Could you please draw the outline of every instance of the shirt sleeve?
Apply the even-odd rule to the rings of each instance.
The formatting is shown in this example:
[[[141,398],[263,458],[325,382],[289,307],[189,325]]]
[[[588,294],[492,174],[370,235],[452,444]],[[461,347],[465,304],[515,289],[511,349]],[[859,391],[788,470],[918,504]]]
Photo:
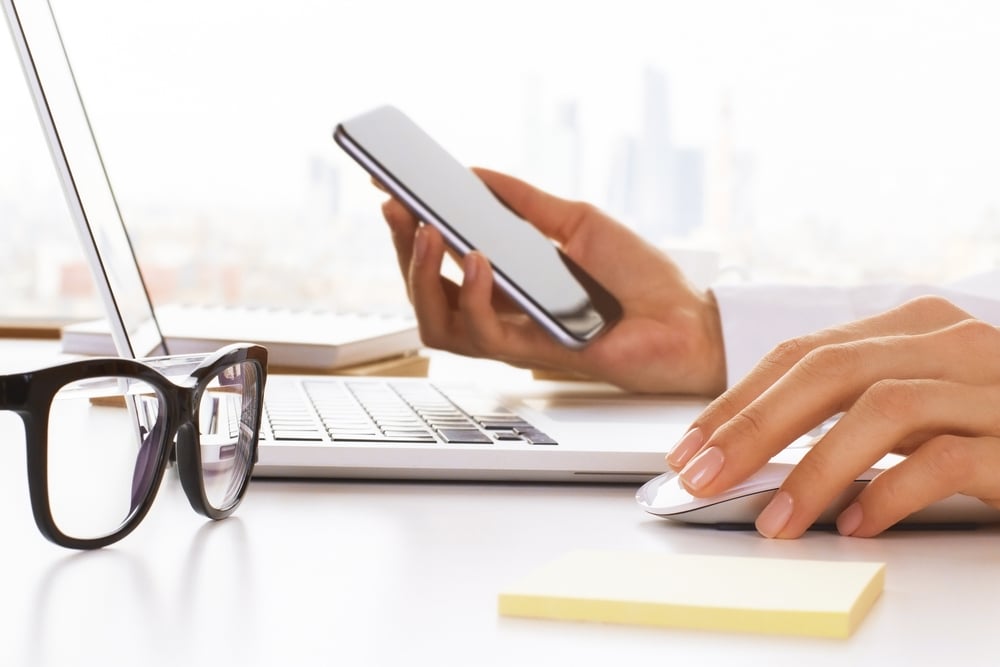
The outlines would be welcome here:
[[[727,382],[730,387],[746,374],[768,352],[781,342],[819,330],[879,313],[923,295],[936,295],[946,298],[975,317],[1000,327],[1000,270],[944,286],[883,284],[849,287],[774,285],[717,285],[712,288],[720,310],[727,367]]]

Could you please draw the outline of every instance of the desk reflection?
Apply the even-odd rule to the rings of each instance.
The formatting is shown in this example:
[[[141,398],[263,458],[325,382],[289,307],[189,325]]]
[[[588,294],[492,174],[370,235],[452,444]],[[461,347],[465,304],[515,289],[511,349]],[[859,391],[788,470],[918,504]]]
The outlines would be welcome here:
[[[152,570],[153,565],[129,550],[113,548],[69,554],[51,565],[41,576],[35,593],[28,632],[23,637],[24,664],[30,667],[79,664],[252,664],[248,639],[258,631],[254,589],[255,581],[245,526],[237,516],[223,521],[205,523],[193,536],[174,579]]]

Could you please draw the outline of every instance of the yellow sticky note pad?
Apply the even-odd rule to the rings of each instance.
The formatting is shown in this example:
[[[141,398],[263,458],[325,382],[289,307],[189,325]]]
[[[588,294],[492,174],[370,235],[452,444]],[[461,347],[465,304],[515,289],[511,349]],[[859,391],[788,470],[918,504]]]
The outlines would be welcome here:
[[[593,621],[700,629],[843,638],[852,633],[884,589],[884,563],[806,560],[613,551],[574,551],[537,569],[499,594],[499,614],[510,616]]]

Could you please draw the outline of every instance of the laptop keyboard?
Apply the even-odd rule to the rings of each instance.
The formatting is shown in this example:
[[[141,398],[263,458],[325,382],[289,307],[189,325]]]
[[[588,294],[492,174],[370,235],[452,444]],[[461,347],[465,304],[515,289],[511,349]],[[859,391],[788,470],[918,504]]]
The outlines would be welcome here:
[[[305,440],[339,442],[485,444],[511,442],[535,445],[557,445],[556,441],[512,411],[492,400],[470,393],[459,392],[446,394],[431,383],[411,382],[364,382],[320,380],[301,382],[306,398],[295,384],[268,386],[260,440],[286,441]]]

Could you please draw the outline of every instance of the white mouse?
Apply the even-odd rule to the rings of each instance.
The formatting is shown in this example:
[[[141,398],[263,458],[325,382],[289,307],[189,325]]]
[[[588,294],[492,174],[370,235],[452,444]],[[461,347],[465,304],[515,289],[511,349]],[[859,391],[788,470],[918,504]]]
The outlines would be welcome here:
[[[636,498],[639,505],[649,513],[671,520],[688,523],[713,525],[720,528],[752,528],[756,519],[794,467],[794,463],[771,461],[751,477],[718,496],[703,498],[694,497],[684,489],[675,473],[669,472],[650,480],[637,491]],[[957,494],[916,512],[899,523],[904,526],[955,527],[1000,522],[1000,511],[973,497]],[[816,521],[817,526],[832,526],[839,514],[871,479],[882,470],[871,468],[863,474],[840,495]]]

